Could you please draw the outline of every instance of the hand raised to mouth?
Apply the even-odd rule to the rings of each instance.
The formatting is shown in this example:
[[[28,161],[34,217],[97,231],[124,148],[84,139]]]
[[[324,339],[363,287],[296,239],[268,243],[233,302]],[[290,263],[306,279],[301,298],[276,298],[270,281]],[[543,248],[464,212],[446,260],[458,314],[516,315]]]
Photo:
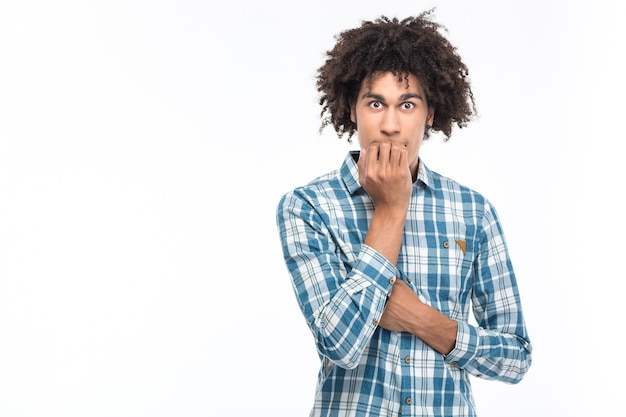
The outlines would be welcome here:
[[[387,209],[406,214],[411,194],[412,176],[409,166],[407,149],[405,145],[388,141],[382,142],[372,142],[366,149],[362,149],[358,162],[360,184],[372,198],[377,208]]]

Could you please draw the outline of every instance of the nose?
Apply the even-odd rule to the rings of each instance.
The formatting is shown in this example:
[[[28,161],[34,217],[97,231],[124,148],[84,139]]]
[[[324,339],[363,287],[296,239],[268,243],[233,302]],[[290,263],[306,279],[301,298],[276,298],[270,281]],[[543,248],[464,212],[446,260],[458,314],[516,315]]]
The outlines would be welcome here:
[[[380,128],[381,132],[387,136],[394,136],[400,132],[400,125],[399,116],[394,108],[390,108],[385,111],[381,121],[381,125]]]

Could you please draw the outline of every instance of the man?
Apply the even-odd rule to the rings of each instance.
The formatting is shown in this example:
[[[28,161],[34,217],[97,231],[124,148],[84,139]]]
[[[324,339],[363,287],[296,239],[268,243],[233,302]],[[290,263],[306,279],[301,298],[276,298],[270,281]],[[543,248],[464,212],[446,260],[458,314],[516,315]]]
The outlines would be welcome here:
[[[361,151],[349,153],[340,168],[286,194],[278,203],[277,220],[284,255],[300,308],[315,339],[321,362],[312,416],[476,416],[469,375],[512,383],[520,382],[531,364],[531,347],[523,317],[516,280],[497,213],[489,201],[480,194],[429,169],[419,157],[419,148],[432,129],[450,137],[454,124],[463,128],[476,112],[466,68],[454,48],[441,34],[441,28],[427,12],[401,21],[383,17],[342,33],[316,76],[325,118],[321,127],[332,125],[340,136],[357,134]],[[469,324],[471,310],[478,325]]]

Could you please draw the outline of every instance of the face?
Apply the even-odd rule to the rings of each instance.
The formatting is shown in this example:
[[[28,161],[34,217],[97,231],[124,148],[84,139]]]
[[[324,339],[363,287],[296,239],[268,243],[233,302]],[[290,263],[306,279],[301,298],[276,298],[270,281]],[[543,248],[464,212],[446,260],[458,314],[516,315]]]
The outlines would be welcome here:
[[[401,145],[407,147],[410,169],[415,177],[417,169],[419,152],[425,133],[426,125],[432,125],[434,111],[429,109],[424,91],[416,75],[410,74],[407,81],[403,78],[399,81],[393,73],[387,72],[373,75],[370,83],[367,79],[363,81],[356,100],[351,109],[351,119],[357,126],[358,137],[361,148],[366,148],[371,144],[377,142],[390,142],[395,145]]]

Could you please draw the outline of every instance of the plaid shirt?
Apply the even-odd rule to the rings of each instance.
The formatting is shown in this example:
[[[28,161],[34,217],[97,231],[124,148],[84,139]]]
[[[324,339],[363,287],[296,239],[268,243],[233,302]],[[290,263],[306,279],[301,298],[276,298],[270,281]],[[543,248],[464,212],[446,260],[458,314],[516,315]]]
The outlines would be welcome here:
[[[512,383],[519,383],[531,364],[531,346],[524,323],[516,281],[499,221],[493,206],[480,194],[430,170],[420,160],[418,178],[414,184],[401,247],[396,267],[376,251],[363,243],[374,208],[373,201],[358,183],[357,153],[351,151],[340,168],[288,193],[280,200],[277,211],[277,221],[285,259],[300,308],[314,337],[321,364],[312,416],[475,416],[475,410],[469,375]],[[419,295],[420,299],[458,322],[456,345],[448,355],[442,355],[410,333],[389,331],[378,326],[394,278],[403,280]],[[471,309],[477,325],[469,324]]]

